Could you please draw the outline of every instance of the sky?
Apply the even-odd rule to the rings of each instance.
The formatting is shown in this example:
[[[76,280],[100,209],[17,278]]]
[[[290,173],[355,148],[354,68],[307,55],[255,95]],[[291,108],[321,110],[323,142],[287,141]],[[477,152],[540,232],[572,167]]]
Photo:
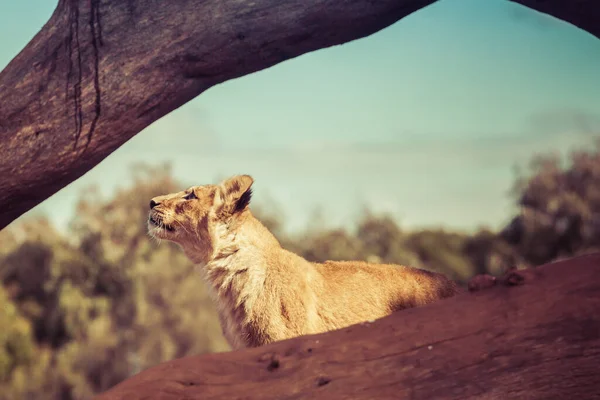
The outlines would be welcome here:
[[[254,202],[279,206],[290,230],[302,229],[318,209],[329,226],[352,226],[364,206],[393,215],[406,228],[441,226],[448,229],[471,231],[482,226],[497,228],[508,222],[515,209],[510,190],[515,178],[514,166],[525,166],[534,154],[567,151],[588,146],[600,131],[600,40],[571,25],[504,0],[441,0],[364,39],[309,53],[267,69],[213,87],[185,105],[152,124],[82,177],[26,214],[46,213],[62,228],[71,220],[78,195],[96,183],[106,196],[129,183],[130,165],[136,162],[157,163],[170,160],[175,177],[187,186],[216,182],[220,178],[239,173],[252,175],[255,179]],[[0,1],[0,69],[4,68],[47,21],[57,2],[46,0]]]

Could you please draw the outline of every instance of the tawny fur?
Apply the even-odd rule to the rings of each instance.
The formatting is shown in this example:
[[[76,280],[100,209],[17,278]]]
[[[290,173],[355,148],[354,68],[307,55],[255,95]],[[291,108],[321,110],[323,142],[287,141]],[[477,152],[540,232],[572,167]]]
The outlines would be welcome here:
[[[342,328],[354,324],[383,317],[397,310],[424,305],[455,294],[459,291],[455,283],[440,274],[403,266],[366,263],[360,261],[312,263],[293,253],[282,248],[276,238],[253,216],[248,207],[253,179],[246,174],[227,179],[219,185],[196,186],[185,191],[152,198],[148,227],[151,236],[178,243],[190,259],[197,264],[208,284],[215,299],[224,335],[234,349],[259,346],[278,340]]]

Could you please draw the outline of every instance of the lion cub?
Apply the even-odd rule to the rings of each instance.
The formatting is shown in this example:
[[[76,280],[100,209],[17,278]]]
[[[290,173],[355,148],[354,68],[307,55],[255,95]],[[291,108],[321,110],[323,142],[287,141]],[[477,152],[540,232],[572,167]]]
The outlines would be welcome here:
[[[248,174],[230,178],[217,185],[194,186],[185,191],[152,198],[147,228],[152,236],[178,243],[190,259],[198,265],[215,298],[224,335],[233,348],[254,347],[292,337],[338,329],[354,324],[383,317],[397,310],[424,305],[457,294],[458,286],[441,274],[403,266],[375,264],[360,262],[338,262],[312,263],[293,253],[282,248],[277,240],[249,211],[253,180]]]

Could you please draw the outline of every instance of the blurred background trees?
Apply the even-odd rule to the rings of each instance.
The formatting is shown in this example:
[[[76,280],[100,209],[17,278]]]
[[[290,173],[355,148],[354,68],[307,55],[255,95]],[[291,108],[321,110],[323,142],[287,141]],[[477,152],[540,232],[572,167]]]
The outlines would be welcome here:
[[[133,183],[106,200],[92,187],[82,195],[68,232],[60,232],[44,217],[25,219],[0,232],[0,399],[83,399],[105,390],[131,375],[160,362],[187,355],[228,350],[212,302],[195,268],[175,245],[165,242],[158,244],[146,234],[147,200],[156,195],[179,190],[187,185],[173,179],[168,165],[152,166],[139,165],[132,168]],[[600,145],[590,150],[574,152],[566,159],[545,155],[535,159],[526,173],[518,177],[513,191],[516,216],[499,232],[483,229],[471,234],[435,229],[406,231],[392,218],[365,210],[352,230],[324,228],[316,222],[304,232],[290,234],[285,231],[285,219],[273,206],[266,207],[259,202],[252,206],[253,211],[288,248],[313,261],[362,259],[372,262],[405,264],[441,272],[464,284],[473,275],[482,273],[501,274],[511,266],[524,267],[598,250],[600,245]]]

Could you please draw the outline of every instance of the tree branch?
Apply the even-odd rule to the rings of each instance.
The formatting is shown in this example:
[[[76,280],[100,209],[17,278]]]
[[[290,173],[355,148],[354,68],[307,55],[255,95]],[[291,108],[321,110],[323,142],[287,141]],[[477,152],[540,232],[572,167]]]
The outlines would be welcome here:
[[[600,382],[597,378],[600,353],[600,254],[560,262],[512,274],[505,284],[472,293],[467,293],[420,308],[405,310],[371,323],[352,326],[342,330],[283,341],[255,349],[185,358],[161,364],[140,373],[98,396],[96,400],[175,399],[382,399],[544,399],[590,399],[600,395]]]
[[[511,1],[520,4],[537,11],[548,14],[554,17],[565,21],[590,33],[600,39],[600,2],[597,0],[509,0]]]
[[[430,0],[185,0],[172,1],[143,0],[60,0],[56,10],[48,22],[26,47],[0,74],[0,229],[83,174],[151,123],[218,83],[263,69],[305,53],[367,36],[434,2]],[[512,0],[569,21],[598,36],[600,17],[596,0]]]
[[[215,84],[263,69],[307,52],[368,36],[436,0],[239,0],[190,0],[168,1],[146,0],[61,0],[50,20],[19,55],[0,74],[0,210],[0,229],[37,204],[82,175],[149,124],[185,103]]]

